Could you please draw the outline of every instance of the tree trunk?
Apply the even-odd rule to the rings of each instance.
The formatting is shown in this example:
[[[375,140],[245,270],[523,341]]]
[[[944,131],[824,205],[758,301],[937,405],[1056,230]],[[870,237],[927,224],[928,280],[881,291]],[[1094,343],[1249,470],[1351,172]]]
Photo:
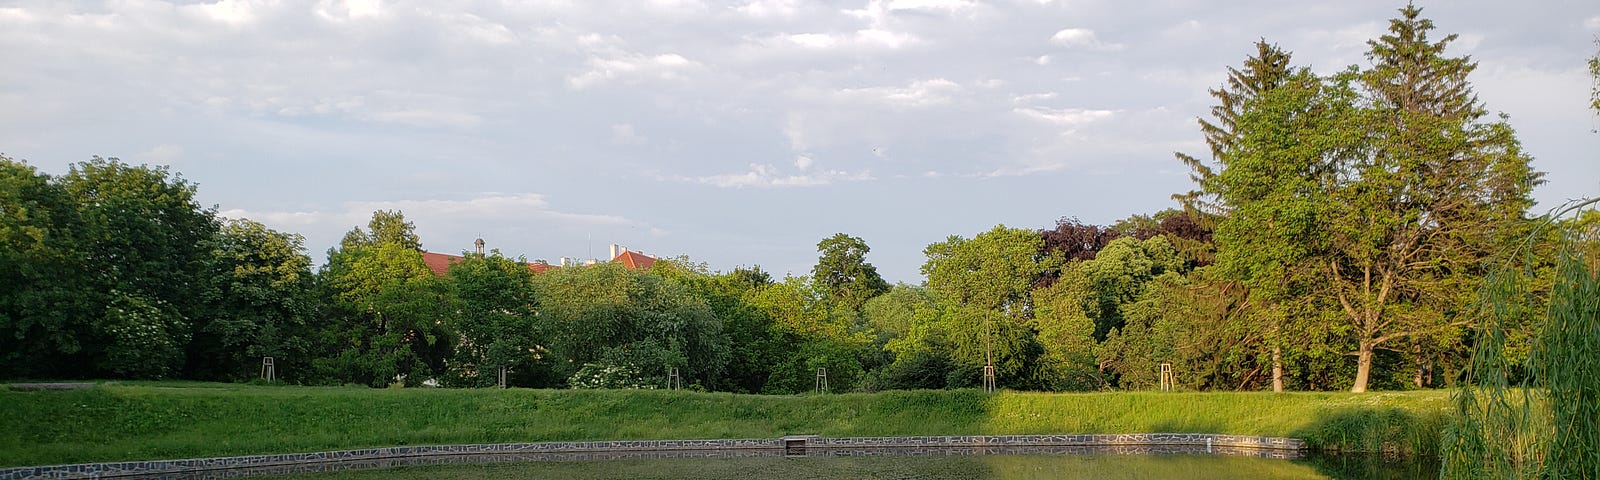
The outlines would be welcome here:
[[[1366,392],[1372,362],[1373,348],[1372,344],[1367,340],[1361,340],[1358,354],[1358,368],[1355,379],[1355,383],[1352,387],[1351,391],[1357,393]]]
[[[1416,363],[1416,368],[1413,381],[1416,388],[1420,389],[1425,387],[1425,381],[1426,363],[1422,356],[1422,352],[1421,345],[1419,344],[1414,346],[1414,356]]]
[[[1272,383],[1274,392],[1283,392],[1283,382],[1282,377],[1283,371],[1281,363],[1281,347],[1274,347],[1272,357],[1273,366],[1272,369]]]

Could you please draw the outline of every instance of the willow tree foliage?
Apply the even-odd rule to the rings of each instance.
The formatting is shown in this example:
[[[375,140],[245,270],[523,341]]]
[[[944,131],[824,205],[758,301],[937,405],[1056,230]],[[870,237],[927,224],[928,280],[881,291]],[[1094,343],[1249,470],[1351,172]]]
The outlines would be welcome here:
[[[771,276],[759,268],[736,268],[727,272],[712,272],[704,265],[684,258],[659,261],[649,271],[682,285],[694,295],[704,299],[721,325],[722,331],[728,340],[729,354],[726,372],[718,381],[705,385],[709,389],[742,393],[760,393],[771,376],[773,367],[781,362],[788,343],[782,334],[775,327],[775,321],[747,299],[757,291],[774,283]]]
[[[1029,293],[1032,286],[1049,270],[1060,263],[1060,259],[1045,253],[1042,239],[1032,231],[999,225],[970,239],[952,235],[943,242],[931,244],[924,251],[928,258],[921,270],[926,277],[929,288],[943,297],[963,305],[997,312],[1007,317],[1020,320],[1028,316]]]
[[[1591,108],[1600,114],[1600,52],[1598,52],[1588,60],[1588,68],[1592,79]]]
[[[607,367],[624,367],[647,377],[651,384],[664,385],[670,368],[678,368],[685,384],[713,385],[723,373],[728,362],[729,346],[719,323],[705,300],[694,295],[682,285],[653,274],[631,270],[617,264],[607,263],[588,267],[555,269],[536,276],[534,286],[540,294],[539,321],[547,333],[548,347],[556,371],[564,377],[571,377],[583,364],[593,364],[603,371]]]
[[[1594,400],[1600,397],[1600,321],[1600,214],[1593,210],[1596,202],[1592,200],[1551,213],[1539,227],[1555,231],[1558,237],[1554,280],[1548,287],[1532,280],[1548,260],[1539,244],[1546,237],[1537,230],[1517,248],[1507,250],[1490,273],[1472,313],[1481,319],[1476,330],[1476,345],[1466,380],[1454,394],[1455,413],[1442,438],[1443,467],[1441,478],[1453,480],[1484,479],[1575,479],[1600,478],[1600,404]],[[1513,334],[1530,311],[1544,305],[1532,353],[1518,362],[1504,352],[1513,346]]]
[[[769,367],[771,373],[762,388],[762,393],[789,394],[811,392],[816,388],[818,369],[826,369],[830,391],[843,391],[853,388],[865,373],[861,358],[872,342],[870,334],[860,328],[855,309],[846,304],[832,303],[829,294],[807,277],[792,277],[749,291],[745,300],[762,315],[772,319],[772,326],[782,343],[774,364]]]
[[[1040,351],[1029,324],[1033,316],[1032,289],[1050,271],[1059,268],[1061,257],[1046,252],[1041,236],[1036,232],[999,225],[970,239],[952,235],[945,241],[929,245],[924,251],[928,258],[921,270],[927,278],[927,285],[942,301],[936,321],[921,323],[942,333],[952,346],[956,363],[973,369],[972,380],[981,380],[981,366],[991,363],[996,366],[997,381],[1003,385],[1032,385],[1034,380],[1015,378],[1030,370]]]

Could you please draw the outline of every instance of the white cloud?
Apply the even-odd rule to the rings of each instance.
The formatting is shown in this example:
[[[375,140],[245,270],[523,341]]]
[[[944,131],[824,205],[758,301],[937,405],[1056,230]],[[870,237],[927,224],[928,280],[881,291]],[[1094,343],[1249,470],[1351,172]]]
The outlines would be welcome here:
[[[822,49],[831,48],[844,42],[846,40],[838,35],[815,33],[802,33],[783,36],[784,39],[796,45],[803,47],[817,49]]]
[[[402,109],[377,111],[366,115],[368,119],[379,122],[397,124],[418,127],[439,127],[470,128],[478,126],[483,120],[480,116],[470,113],[420,108],[414,109]]]
[[[218,22],[234,26],[239,26],[250,23],[256,18],[255,11],[256,7],[250,0],[220,0],[212,3],[193,5],[185,7],[200,13],[202,17]]]
[[[752,0],[740,6],[736,10],[747,15],[758,18],[781,17],[794,16],[798,11],[800,0]]]
[[[134,156],[138,161],[156,164],[171,164],[176,163],[183,158],[185,151],[181,145],[167,144],[161,144],[138,154]]]
[[[617,144],[626,145],[635,145],[643,143],[646,139],[636,133],[633,125],[625,123],[611,125],[612,141]]]
[[[613,225],[634,223],[627,218],[615,215],[562,212],[551,209],[543,194],[531,193],[491,193],[464,199],[446,199],[362,201],[344,202],[340,208],[330,211],[251,211],[243,209],[231,209],[222,211],[218,214],[230,218],[248,218],[269,223],[306,225],[331,222],[343,225],[363,225],[375,210],[400,210],[411,220],[419,225],[436,222],[471,220],[492,220],[500,222],[534,219],[586,225]]]
[[[0,7],[0,20],[15,22],[30,22],[36,20],[36,17],[25,9],[16,7]]]
[[[969,9],[977,7],[979,3],[969,0],[890,0],[887,6],[889,10],[929,10],[956,11]]]
[[[504,45],[514,43],[517,37],[507,26],[473,14],[453,14],[444,16],[449,26],[458,37],[469,38],[488,45]]]
[[[255,211],[235,208],[217,212],[219,216],[232,219],[250,219],[281,230],[298,231],[303,231],[302,227],[313,225],[329,223],[336,220],[340,223],[329,226],[336,228],[340,225],[348,223],[354,225],[357,218],[353,218],[349,221],[345,221],[346,217],[343,212],[327,213],[316,211]]]
[[[1013,112],[1028,118],[1041,121],[1065,128],[1072,128],[1108,119],[1114,116],[1116,112],[1111,110],[1067,109],[1055,109],[1031,107],[1013,109]]]
[[[505,221],[534,218],[587,225],[614,225],[632,223],[629,219],[618,215],[574,213],[557,211],[550,208],[544,195],[533,193],[485,193],[473,198],[458,200],[444,199],[379,201],[347,202],[345,214],[364,218],[378,210],[401,210],[420,224],[425,220],[470,219]]]
[[[839,95],[846,97],[871,99],[897,107],[910,108],[931,106],[949,103],[954,96],[963,90],[960,84],[941,78],[914,81],[905,87],[875,87],[839,90]]]
[[[772,165],[751,163],[749,172],[713,175],[698,177],[677,177],[676,180],[728,188],[759,188],[823,186],[838,182],[868,181],[875,178],[868,172],[850,172],[838,170],[819,171],[807,174],[789,174],[781,173]]]
[[[1047,100],[1056,98],[1059,95],[1055,92],[1044,92],[1042,93],[1037,93],[1014,95],[1011,98],[1011,102],[1015,104],[1024,104],[1033,103],[1042,100]]]
[[[551,206],[545,195],[534,193],[499,193],[487,192],[456,199],[414,199],[341,202],[329,208],[286,210],[256,210],[235,208],[220,211],[219,215],[228,218],[250,218],[277,230],[305,234],[307,247],[315,259],[323,248],[336,245],[344,233],[357,226],[365,227],[375,210],[399,210],[413,223],[427,250],[454,253],[470,247],[473,238],[487,239],[492,248],[505,249],[508,255],[517,255],[519,250],[533,254],[528,258],[554,259],[562,255],[579,256],[581,251],[571,248],[589,236],[591,241],[603,235],[613,238],[643,232],[654,238],[665,238],[669,231],[653,224],[618,215],[565,211]]]
[[[784,262],[715,243],[752,233],[710,221],[775,208],[773,196],[724,191],[710,185],[749,189],[847,183],[862,178],[905,178],[894,186],[932,198],[922,185],[966,189],[967,176],[982,172],[1049,176],[1031,180],[999,179],[973,188],[1029,188],[1025,182],[1059,181],[1063,191],[1114,193],[1120,201],[1095,204],[1072,200],[1015,214],[1049,219],[1065,204],[1086,216],[1121,218],[1188,188],[1145,175],[1172,167],[1171,150],[1203,151],[1194,123],[1214,101],[1205,94],[1264,37],[1278,43],[1321,75],[1364,61],[1365,41],[1382,33],[1396,5],[1378,0],[1261,5],[1246,17],[1188,2],[1134,10],[1108,3],[959,0],[734,0],[672,3],[565,0],[418,2],[411,0],[0,0],[0,110],[28,115],[0,115],[0,147],[56,172],[93,153],[172,164],[200,183],[206,203],[268,211],[274,219],[328,233],[318,252],[371,212],[346,213],[348,201],[430,198],[453,202],[514,195],[476,195],[464,192],[538,190],[573,207],[500,199],[537,213],[618,214],[654,221],[711,261]],[[1490,0],[1460,0],[1428,6],[1441,34],[1458,33],[1479,65],[1473,86],[1491,110],[1508,112],[1527,148],[1552,181],[1536,192],[1541,200],[1581,196],[1600,175],[1582,153],[1596,151],[1580,60],[1594,54],[1590,33],[1600,32],[1600,13],[1580,2],[1553,2],[1533,9]],[[427,241],[466,246],[474,238],[526,238],[535,253],[557,244],[578,245],[597,228],[514,211],[502,218],[437,216]],[[919,246],[949,231],[909,230],[885,236],[885,274],[915,283]],[[969,212],[938,205],[957,229],[995,211],[989,200],[973,200]],[[840,187],[838,198],[818,199],[820,209],[861,202],[872,189]],[[648,238],[645,226],[605,224],[612,231]],[[855,228],[809,219],[786,229]],[[872,219],[852,214],[826,220],[875,226]],[[1084,180],[1080,173],[1118,170],[1127,175]],[[447,206],[416,204],[410,216]],[[697,188],[693,201],[675,194]]]
[[[1065,47],[1095,51],[1115,51],[1124,48],[1121,44],[1102,42],[1093,30],[1082,28],[1068,28],[1057,31],[1049,40],[1054,44]]]
[[[897,49],[911,45],[921,41],[916,36],[911,34],[880,29],[868,29],[855,32],[857,43],[867,45],[874,45],[892,49]]]
[[[319,17],[325,20],[337,23],[343,23],[351,21],[371,19],[382,16],[385,11],[381,0],[320,0],[314,10]]]
[[[778,37],[784,42],[804,48],[815,50],[877,48],[892,50],[899,49],[918,43],[922,40],[913,34],[877,29],[864,29],[849,33],[808,33],[788,34]]]
[[[686,11],[692,11],[705,10],[706,6],[705,3],[699,0],[648,0],[652,5],[665,10]]]
[[[680,80],[686,77],[687,72],[701,68],[701,64],[673,52],[654,55],[626,54],[608,58],[591,57],[586,63],[588,69],[584,73],[568,77],[568,85],[575,89],[584,89],[599,83],[621,78],[640,78],[658,80]]]

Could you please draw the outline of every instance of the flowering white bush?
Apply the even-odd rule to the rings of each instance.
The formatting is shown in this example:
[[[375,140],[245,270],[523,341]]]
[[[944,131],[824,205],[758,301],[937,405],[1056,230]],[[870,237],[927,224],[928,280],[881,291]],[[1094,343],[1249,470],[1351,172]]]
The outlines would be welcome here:
[[[655,385],[644,377],[637,367],[630,365],[613,365],[607,364],[585,363],[568,380],[568,385],[575,389],[657,389]]]

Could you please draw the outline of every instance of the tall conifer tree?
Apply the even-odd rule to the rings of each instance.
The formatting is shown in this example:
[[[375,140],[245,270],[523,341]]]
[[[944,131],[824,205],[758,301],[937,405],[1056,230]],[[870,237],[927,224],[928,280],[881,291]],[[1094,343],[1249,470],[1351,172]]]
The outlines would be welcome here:
[[[1351,74],[1367,96],[1359,119],[1346,123],[1350,137],[1361,137],[1365,148],[1342,163],[1341,182],[1331,201],[1327,271],[1342,312],[1355,337],[1358,370],[1351,390],[1366,391],[1370,380],[1375,349],[1406,350],[1424,364],[1422,345],[1450,344],[1467,323],[1464,307],[1482,274],[1484,261],[1496,243],[1512,236],[1532,200],[1529,195],[1542,176],[1533,170],[1506,120],[1484,121],[1486,114],[1466,79],[1476,66],[1468,57],[1447,57],[1445,51],[1455,34],[1434,42],[1427,35],[1435,26],[1410,4],[1390,24],[1388,33],[1369,43],[1369,69]]]

